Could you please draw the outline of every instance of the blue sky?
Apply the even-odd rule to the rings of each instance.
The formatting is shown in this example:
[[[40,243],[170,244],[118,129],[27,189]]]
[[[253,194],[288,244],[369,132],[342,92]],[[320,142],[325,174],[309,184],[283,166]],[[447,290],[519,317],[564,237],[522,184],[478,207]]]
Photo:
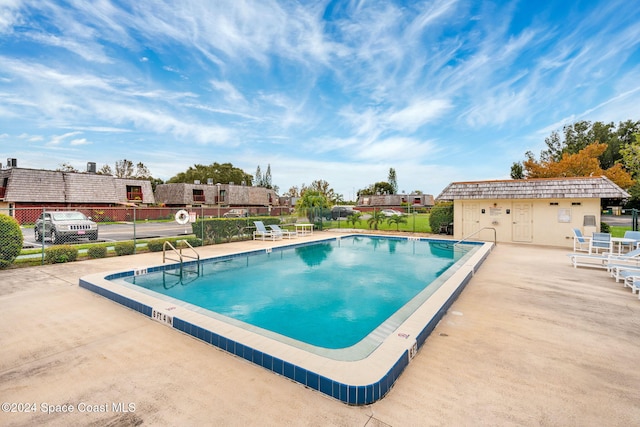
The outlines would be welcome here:
[[[348,201],[362,188],[387,179],[389,168],[396,169],[400,191],[418,190],[436,195],[451,181],[508,178],[512,162],[523,160],[525,151],[540,152],[549,133],[577,120],[616,122],[640,118],[640,6],[632,0],[574,1],[300,1],[185,0],[177,1],[36,1],[0,0],[0,158],[17,158],[19,167],[55,169],[66,162],[83,171],[88,161],[111,165],[124,158],[147,165],[154,176],[165,180],[195,164],[231,163],[251,174],[270,165],[273,183],[282,191],[323,178]]]

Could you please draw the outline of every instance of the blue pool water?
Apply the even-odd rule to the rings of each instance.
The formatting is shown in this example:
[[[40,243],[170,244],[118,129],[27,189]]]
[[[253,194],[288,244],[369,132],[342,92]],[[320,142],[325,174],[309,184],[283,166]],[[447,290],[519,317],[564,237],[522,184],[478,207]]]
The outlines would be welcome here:
[[[341,349],[355,345],[426,288],[461,257],[465,252],[436,241],[360,236],[352,236],[345,238],[257,254],[229,257],[202,263],[200,270],[193,266],[184,268],[181,278],[176,270],[159,271],[140,276],[125,278],[127,282],[236,320],[315,346],[330,349]]]

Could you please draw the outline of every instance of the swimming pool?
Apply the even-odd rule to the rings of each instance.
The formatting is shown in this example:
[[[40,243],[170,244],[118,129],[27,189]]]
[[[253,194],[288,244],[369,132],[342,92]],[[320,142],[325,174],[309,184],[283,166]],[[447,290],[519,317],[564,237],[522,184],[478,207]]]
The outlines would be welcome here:
[[[489,252],[491,244],[465,244],[466,250],[453,250],[450,241],[411,238],[352,235],[290,245],[264,247],[264,243],[252,243],[263,248],[202,261],[200,266],[185,262],[184,271],[193,271],[180,276],[168,265],[83,277],[80,285],[145,314],[172,327],[317,390],[350,404],[368,404],[384,396],[415,354],[435,325]],[[214,302],[204,297],[214,289]],[[202,277],[213,278],[211,283],[202,282]]]

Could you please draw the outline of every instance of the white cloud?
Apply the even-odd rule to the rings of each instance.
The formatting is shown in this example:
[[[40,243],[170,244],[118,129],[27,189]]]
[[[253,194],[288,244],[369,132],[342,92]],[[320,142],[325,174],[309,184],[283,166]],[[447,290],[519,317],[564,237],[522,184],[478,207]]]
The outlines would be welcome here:
[[[61,144],[65,139],[81,134],[81,132],[71,132],[60,135],[58,135],[52,136],[47,144],[49,146],[56,146]]]
[[[210,82],[213,88],[218,91],[222,92],[224,97],[227,101],[235,104],[238,103],[247,103],[244,97],[231,83],[227,81],[211,80]]]
[[[397,129],[405,130],[410,132],[414,131],[427,123],[435,120],[439,118],[451,109],[452,105],[450,101],[446,99],[421,99],[411,103],[405,108],[390,114],[388,117],[388,123]]]
[[[86,138],[82,138],[78,139],[74,139],[70,141],[70,145],[73,146],[79,146],[91,144]]]
[[[22,19],[19,11],[21,3],[19,0],[3,0],[0,6],[0,33],[8,33],[12,31],[13,26],[22,22]]]

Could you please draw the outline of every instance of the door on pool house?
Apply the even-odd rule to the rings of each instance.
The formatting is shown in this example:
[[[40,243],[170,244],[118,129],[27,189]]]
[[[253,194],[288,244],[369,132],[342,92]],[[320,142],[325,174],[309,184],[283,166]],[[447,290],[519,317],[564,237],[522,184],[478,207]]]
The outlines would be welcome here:
[[[532,203],[514,203],[512,213],[513,222],[512,227],[512,240],[515,242],[532,242]]]
[[[462,210],[463,210],[462,233],[461,238],[464,238],[474,233],[479,230],[480,217],[479,212],[478,203],[463,203]]]

